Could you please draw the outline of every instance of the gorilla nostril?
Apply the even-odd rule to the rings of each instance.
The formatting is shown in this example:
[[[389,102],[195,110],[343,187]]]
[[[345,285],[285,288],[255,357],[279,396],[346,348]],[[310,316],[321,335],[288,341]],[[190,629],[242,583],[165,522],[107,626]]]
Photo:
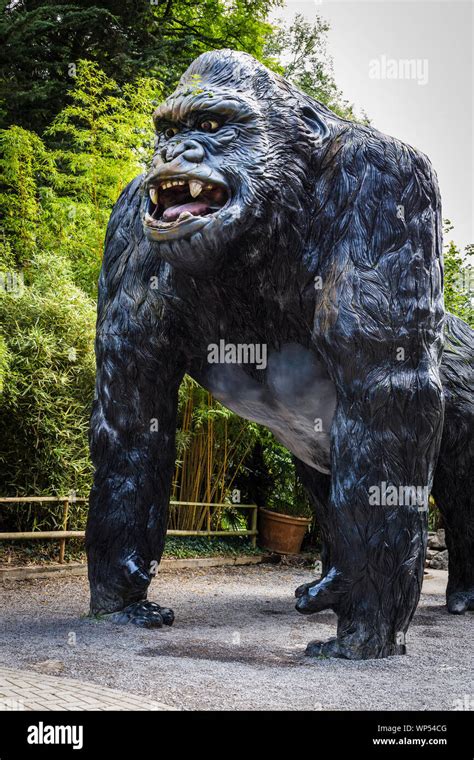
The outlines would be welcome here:
[[[194,140],[187,139],[167,145],[162,148],[161,155],[164,162],[170,162],[179,157],[191,163],[198,163],[202,161],[204,157],[204,150],[198,141]]]

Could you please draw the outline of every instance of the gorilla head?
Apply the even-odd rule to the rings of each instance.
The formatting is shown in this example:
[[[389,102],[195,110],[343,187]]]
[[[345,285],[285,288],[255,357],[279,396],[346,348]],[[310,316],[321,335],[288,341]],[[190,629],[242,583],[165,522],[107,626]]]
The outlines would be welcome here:
[[[307,223],[309,215],[302,212],[311,199],[310,187],[306,189],[309,165],[329,134],[329,125],[334,116],[246,54],[225,50],[202,54],[185,72],[176,90],[154,113],[157,136],[153,163],[144,183],[143,222],[146,236],[159,245],[159,256],[175,266],[196,274],[210,271],[234,252],[233,243],[244,237],[249,244],[262,227],[276,235],[284,221],[298,228]],[[290,217],[282,218],[282,206]]]

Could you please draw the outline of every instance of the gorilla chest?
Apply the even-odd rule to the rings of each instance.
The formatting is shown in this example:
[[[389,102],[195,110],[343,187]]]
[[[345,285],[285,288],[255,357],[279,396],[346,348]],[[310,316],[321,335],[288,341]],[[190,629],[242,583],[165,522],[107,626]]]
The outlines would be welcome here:
[[[298,344],[293,343],[282,346],[280,350],[269,351],[246,344],[229,345],[222,341],[217,344],[211,344],[204,373],[196,378],[224,405],[240,416],[268,427],[280,441],[297,457],[310,466],[324,473],[329,473],[330,428],[336,404],[335,388],[324,367],[311,351]]]

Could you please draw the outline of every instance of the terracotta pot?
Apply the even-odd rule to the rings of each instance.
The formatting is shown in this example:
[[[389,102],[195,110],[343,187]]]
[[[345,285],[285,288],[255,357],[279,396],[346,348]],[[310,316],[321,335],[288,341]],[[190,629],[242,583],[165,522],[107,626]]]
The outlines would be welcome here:
[[[259,530],[259,542],[262,547],[277,553],[286,554],[297,554],[300,552],[303,539],[306,531],[311,522],[311,518],[294,517],[259,508],[260,523]]]

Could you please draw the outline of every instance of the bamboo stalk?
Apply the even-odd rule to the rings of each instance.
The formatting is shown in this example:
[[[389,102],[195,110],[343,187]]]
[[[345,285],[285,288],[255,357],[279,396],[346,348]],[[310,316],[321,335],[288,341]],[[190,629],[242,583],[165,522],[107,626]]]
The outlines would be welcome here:
[[[204,506],[219,507],[217,506],[225,507],[229,507],[236,506],[225,502],[221,503],[211,502],[203,502],[173,501],[168,502],[172,505],[183,506]],[[240,509],[255,509],[257,505],[251,504],[239,504],[238,507]]]
[[[237,449],[238,443],[244,432],[245,428],[243,425],[235,439],[235,440],[231,446],[228,456],[232,455]],[[221,465],[217,477],[219,478],[217,479],[224,478],[225,474],[224,472],[223,465]],[[226,491],[230,490],[228,485]]]

